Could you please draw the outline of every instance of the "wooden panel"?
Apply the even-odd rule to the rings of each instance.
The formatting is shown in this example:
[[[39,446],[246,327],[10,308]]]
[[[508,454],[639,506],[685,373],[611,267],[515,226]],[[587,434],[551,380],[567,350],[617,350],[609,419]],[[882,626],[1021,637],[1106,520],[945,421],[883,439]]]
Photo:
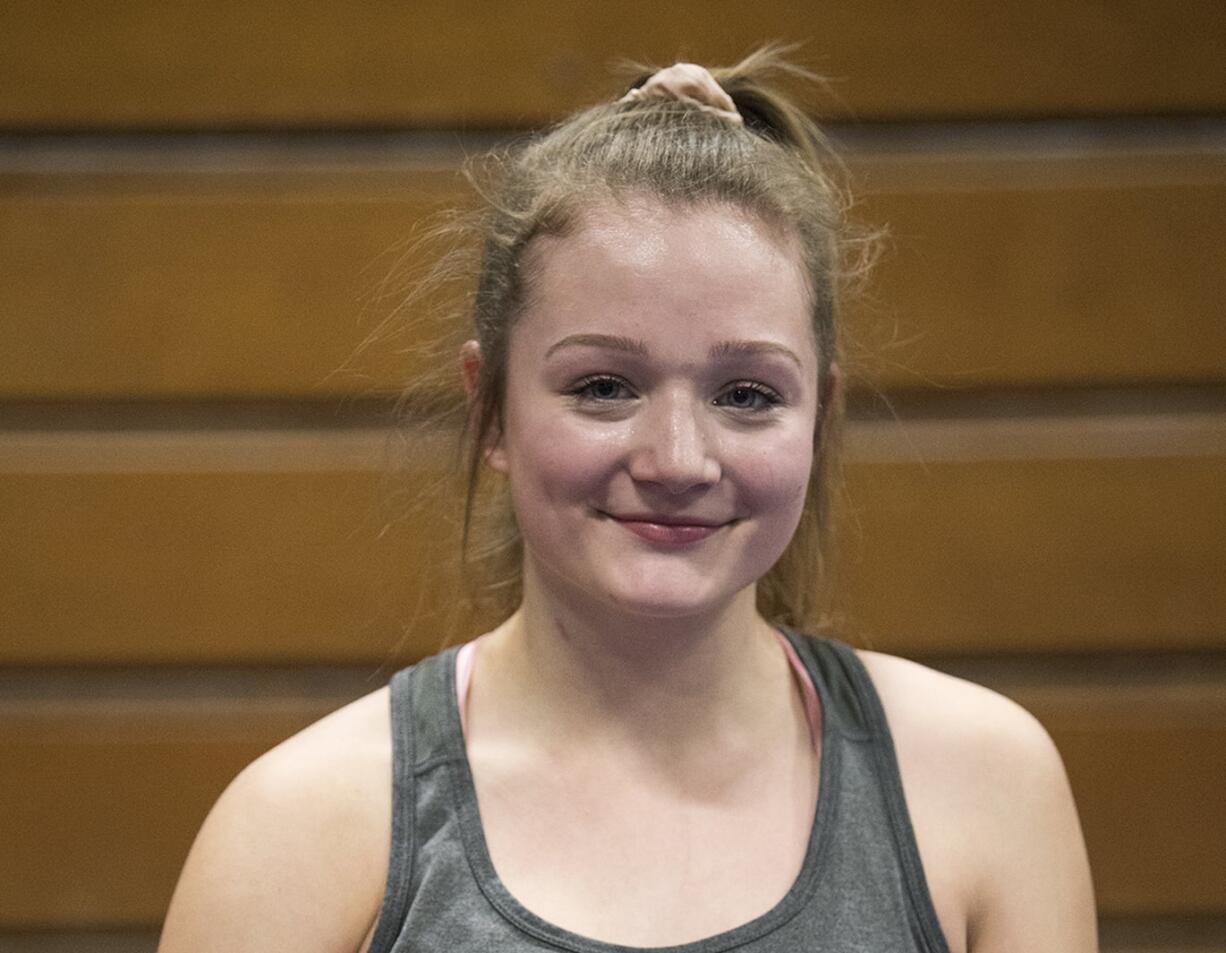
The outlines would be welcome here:
[[[1034,5],[1015,0],[984,6],[944,1],[913,14],[886,0],[843,0],[820,7],[775,0],[754,5],[688,0],[665,7],[639,0],[613,5],[568,4],[543,0],[499,5],[470,0],[388,4],[365,0],[340,6],[291,4],[285,0],[217,0],[201,6],[142,1],[104,8],[78,0],[50,5],[33,0],[8,0],[0,20],[0,122],[10,127],[394,124],[477,124],[502,126],[542,121],[609,93],[608,62],[620,56],[729,62],[766,36],[808,42],[804,53],[819,69],[838,79],[837,94],[861,118],[1194,112],[1215,112],[1226,107],[1218,41],[1226,32],[1226,14],[1216,0],[1187,0],[1175,16],[1163,6],[1131,0],[1105,5],[1083,2]]]
[[[192,839],[211,803],[242,766],[328,710],[304,697],[280,713],[271,705],[168,706],[96,703],[58,714],[38,705],[29,713],[6,711],[0,718],[0,757],[5,765],[5,782],[0,788],[6,863],[0,866],[0,910],[6,928],[87,925],[124,926],[159,922]]]
[[[10,663],[161,661],[357,661],[415,657],[438,646],[454,605],[456,534],[433,505],[409,517],[378,502],[395,484],[380,477],[386,437],[371,433],[8,434],[0,448],[0,600],[6,619],[0,661]],[[1190,414],[1133,420],[860,424],[851,432],[844,526],[846,632],[877,647],[915,654],[1201,648],[1226,646],[1226,592],[1219,569],[1226,561],[1226,417]],[[428,442],[410,450],[414,469],[396,481],[402,489],[433,482],[447,458],[445,444]]]
[[[154,930],[116,931],[55,931],[0,933],[0,948],[7,953],[156,953],[158,942],[158,932]]]
[[[283,687],[260,699],[149,703],[137,700],[77,701],[60,709],[49,702],[6,705],[0,712],[0,758],[6,766],[6,784],[0,788],[0,836],[10,862],[0,868],[1,926],[122,926],[159,921],[195,829],[229,778],[254,756],[341,701],[288,696]],[[1057,687],[1001,686],[1029,705],[1052,732],[1065,757],[1085,827],[1101,910],[1108,914],[1226,913],[1226,871],[1219,862],[1226,845],[1216,794],[1226,783],[1226,682],[1194,679],[1176,683],[1084,684],[1057,677]]]
[[[863,425],[853,432],[841,523],[846,629],[868,643],[906,654],[1196,648],[1226,645],[1226,589],[1221,580],[1226,534],[1226,434],[1220,414],[1147,420],[979,421]]]
[[[1221,824],[1220,793],[1226,787],[1226,682],[1193,672],[1183,681],[1158,675],[1151,684],[1128,684],[1127,677],[1112,686],[1101,674],[1092,675],[1094,684],[1077,684],[1070,678],[1053,679],[1057,684],[1021,686],[997,685],[1037,715],[1051,733],[1063,755],[1081,816],[1094,875],[1099,910],[1111,914],[1226,913],[1226,825]]]
[[[414,369],[389,349],[364,361],[359,374],[338,373],[378,320],[363,321],[364,302],[391,268],[398,246],[442,195],[455,196],[455,175],[442,169],[386,175],[263,175],[141,176],[67,181],[19,180],[0,201],[0,298],[5,339],[2,395],[34,398],[247,397],[364,393],[376,376],[383,383],[402,381]],[[394,303],[384,300],[372,308],[390,311]]]
[[[366,302],[393,265],[397,247],[427,210],[459,197],[448,162],[377,171],[372,158],[316,173],[254,166],[244,173],[85,175],[15,175],[0,178],[0,315],[6,346],[0,353],[0,399],[265,398],[364,394],[372,387],[394,389],[423,366],[407,336],[369,349],[344,373],[337,373],[376,324],[392,310],[395,298]],[[1104,153],[1082,159],[863,155],[858,162],[872,197],[863,214],[891,226],[894,237],[869,301],[855,309],[849,327],[855,384],[888,389],[1226,381],[1226,273],[1217,252],[1226,245],[1226,154],[1147,158]]]
[[[1226,329],[1221,302],[1226,299],[1226,271],[1219,262],[1226,243],[1226,154],[1208,161],[1147,161],[1139,157],[1120,163],[1103,154],[1096,169],[1086,169],[1086,160],[1010,160],[925,157],[908,162],[863,160],[866,200],[859,214],[888,228],[886,249],[866,300],[854,310],[847,334],[871,386],[894,388],[1112,385],[1226,379]]]
[[[344,436],[301,434],[244,441],[243,436],[79,437],[78,446],[99,448],[85,471],[58,472],[54,452],[45,471],[0,473],[0,522],[5,526],[0,604],[6,607],[2,656],[6,662],[301,660],[378,660],[432,651],[440,645],[447,604],[435,586],[454,586],[455,572],[434,571],[455,553],[454,537],[437,511],[399,532],[383,532],[401,513],[388,504],[397,491],[390,471],[380,472],[388,437],[366,436],[356,460],[346,456]],[[421,458],[432,463],[446,457],[438,444],[426,444]],[[414,641],[406,650],[400,630],[411,623]],[[429,480],[432,472],[422,465],[411,478]]]
[[[1099,919],[1100,947],[1103,953],[1220,953],[1226,949],[1226,918],[1216,917],[1128,917]]]

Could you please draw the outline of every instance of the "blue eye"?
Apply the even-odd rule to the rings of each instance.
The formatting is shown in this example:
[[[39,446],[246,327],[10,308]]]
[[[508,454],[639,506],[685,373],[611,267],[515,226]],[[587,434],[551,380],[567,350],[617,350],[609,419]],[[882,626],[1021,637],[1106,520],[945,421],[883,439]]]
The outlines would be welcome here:
[[[569,393],[580,400],[586,400],[602,402],[614,401],[632,395],[626,383],[619,378],[605,375],[596,375],[579,381]]]
[[[751,382],[739,382],[729,387],[716,401],[735,410],[748,411],[766,411],[780,403],[782,399],[778,393],[764,385]]]

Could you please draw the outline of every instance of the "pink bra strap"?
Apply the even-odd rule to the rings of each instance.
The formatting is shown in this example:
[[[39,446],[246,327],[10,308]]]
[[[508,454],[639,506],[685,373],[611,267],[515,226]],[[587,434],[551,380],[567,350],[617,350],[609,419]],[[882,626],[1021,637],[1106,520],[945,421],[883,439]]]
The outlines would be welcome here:
[[[466,731],[466,715],[469,689],[474,661],[475,652],[477,645],[485,636],[484,635],[463,645],[457,654],[455,672],[457,699],[462,731]]]
[[[777,628],[775,634],[790,664],[801,694],[802,702],[810,729],[814,750],[820,752],[820,745],[822,722],[822,714],[820,702],[814,683],[792,644]]]
[[[792,645],[783,634],[775,629],[775,634],[788,660],[800,691],[815,750],[820,747],[822,712],[815,686]],[[462,731],[466,729],[466,715],[468,696],[477,645],[485,635],[462,646],[457,655],[455,672],[457,699]]]

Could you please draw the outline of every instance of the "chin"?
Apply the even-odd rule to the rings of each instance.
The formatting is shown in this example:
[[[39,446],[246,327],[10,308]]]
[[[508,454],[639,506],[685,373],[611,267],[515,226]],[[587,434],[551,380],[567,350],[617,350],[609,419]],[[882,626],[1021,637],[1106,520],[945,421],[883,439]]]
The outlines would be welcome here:
[[[641,560],[601,553],[598,559],[577,558],[572,564],[554,565],[534,558],[539,581],[558,598],[576,608],[587,605],[597,612],[604,611],[647,620],[660,620],[708,617],[726,610],[745,589],[754,585],[757,577],[746,571],[726,575],[727,567],[672,564],[670,557]],[[611,564],[618,562],[620,566],[613,570]]]
[[[650,602],[641,595],[633,601],[612,599],[608,603],[611,608],[625,615],[650,620],[684,619],[705,616],[723,608],[732,600],[728,599],[718,603],[697,602],[692,599],[669,599],[663,597]]]
[[[668,580],[656,578],[648,585],[639,580],[631,580],[620,586],[612,586],[597,598],[610,608],[626,615],[658,620],[692,618],[716,614],[724,610],[733,602],[744,586],[710,587],[707,580],[682,579]]]

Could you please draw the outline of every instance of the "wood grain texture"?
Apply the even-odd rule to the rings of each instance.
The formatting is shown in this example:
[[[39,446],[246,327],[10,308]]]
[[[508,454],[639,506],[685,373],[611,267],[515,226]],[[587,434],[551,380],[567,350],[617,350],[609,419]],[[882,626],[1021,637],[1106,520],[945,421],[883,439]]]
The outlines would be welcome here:
[[[0,296],[6,340],[4,397],[115,399],[184,397],[245,398],[362,394],[374,384],[401,383],[418,368],[390,348],[367,356],[361,372],[342,370],[393,302],[380,302],[373,318],[365,310],[399,255],[399,247],[443,196],[456,197],[455,171],[435,168],[388,175],[154,175],[59,182],[27,181],[0,197]]]
[[[272,0],[216,0],[204,5],[166,5],[147,0],[104,9],[79,0],[51,5],[31,0],[9,0],[0,19],[0,124],[13,128],[389,125],[516,125],[538,123],[612,93],[608,63],[622,55],[671,62],[679,56],[704,62],[730,62],[767,37],[806,42],[804,57],[836,80],[842,108],[866,119],[1220,112],[1226,105],[1217,40],[1226,32],[1226,14],[1214,0],[1190,0],[1177,10],[1130,0],[1105,6],[1087,2],[1026,4],[1017,0],[985,6],[943,2],[912,12],[884,0],[824,4],[820,9],[784,0],[753,5],[689,0],[663,8],[640,0],[594,6],[538,0],[509,4],[428,0],[404,6],[365,0],[339,7]]]
[[[1105,953],[1217,953],[1226,948],[1226,917],[1148,917],[1100,918],[1100,949]]]
[[[461,198],[451,152],[447,159],[376,169],[375,160],[314,171],[256,164],[229,171],[0,175],[0,325],[7,345],[0,353],[0,399],[250,399],[313,398],[395,391],[438,361],[421,342],[447,335],[439,321],[450,303],[463,314],[461,285],[448,285],[410,311],[422,323],[392,322],[384,339],[362,350],[359,346],[396,308],[406,277],[429,265],[439,246],[415,250],[404,242],[430,211]],[[1226,152],[1155,157],[1107,152],[1082,157],[977,155],[860,156],[865,195],[862,218],[891,229],[887,250],[867,295],[852,309],[846,326],[852,386],[884,390],[1178,384],[1226,381],[1226,276],[1217,251],[1226,244]]]
[[[1226,330],[1221,301],[1226,300],[1226,270],[1220,266],[1220,250],[1226,243],[1226,153],[1207,159],[1168,160],[1164,166],[1140,156],[1088,169],[1086,159],[951,158],[938,170],[935,155],[909,163],[863,161],[864,200],[859,215],[888,229],[881,263],[863,300],[853,308],[846,328],[856,369],[870,387],[961,388],[1142,385],[1224,379]]]
[[[1226,683],[1193,671],[1183,680],[1167,676],[1113,684],[1098,675],[1090,685],[1056,677],[1049,686],[993,686],[1011,695],[1039,717],[1060,748],[1079,809],[1090,856],[1099,910],[1108,914],[1221,914],[1226,908],[1226,879],[1219,859],[1226,854],[1226,827],[1220,823],[1220,794],[1226,781]]]
[[[282,713],[224,705],[167,712],[156,707],[90,705],[74,713],[7,713],[0,717],[0,753],[5,765],[5,782],[0,787],[6,861],[0,868],[0,908],[6,928],[81,925],[128,926],[159,922],[191,842],[210,804],[242,766],[328,710],[303,698]]]
[[[847,629],[870,644],[911,653],[1187,649],[1221,646],[1226,635],[1226,591],[1220,573],[1226,513],[1220,489],[1226,476],[1226,457],[1192,460],[1069,459],[849,466],[843,524]]]
[[[458,540],[446,467],[452,444],[446,435],[429,436],[392,452],[384,432],[253,432],[7,434],[0,446],[0,599],[6,622],[0,660],[8,664],[156,662],[332,662],[414,658],[437,649],[450,624],[477,626],[456,614]],[[1226,419],[1216,414],[1186,414],[1153,423],[1087,419],[1040,422],[978,421],[861,424],[851,430],[840,526],[843,632],[866,645],[919,655],[1222,648],[1226,643],[1226,594],[1218,569],[1226,560]],[[418,493],[443,481],[441,496]]]
[[[385,532],[402,514],[389,503],[397,491],[389,475],[365,468],[320,466],[308,452],[287,469],[284,460],[210,469],[205,451],[200,471],[189,457],[151,467],[151,472],[11,473],[0,476],[0,509],[7,529],[3,545],[5,626],[3,653],[5,662],[250,661],[375,659],[414,656],[438,647],[448,602],[436,586],[455,584],[455,572],[435,572],[453,555],[455,535],[437,512],[395,531]],[[405,649],[401,626],[412,625],[412,647]],[[412,478],[430,480],[429,467],[421,466]],[[141,452],[156,458],[164,452],[143,448]]]
[[[83,700],[55,706],[54,699],[0,705],[0,757],[5,765],[5,784],[0,787],[0,838],[10,862],[0,867],[0,928],[36,927],[132,926],[159,922],[189,845],[208,808],[232,776],[258,754],[345,700],[327,695],[299,696],[273,690],[261,699],[199,698],[191,701]],[[1196,676],[1176,681],[1141,678],[1112,686],[1092,677],[1087,683],[1056,674],[1044,688],[1001,681],[996,685],[1029,706],[1052,733],[1063,754],[1083,820],[1095,876],[1100,911],[1110,916],[1226,914],[1226,875],[1219,861],[1226,844],[1215,794],[1226,782],[1226,684]]]

